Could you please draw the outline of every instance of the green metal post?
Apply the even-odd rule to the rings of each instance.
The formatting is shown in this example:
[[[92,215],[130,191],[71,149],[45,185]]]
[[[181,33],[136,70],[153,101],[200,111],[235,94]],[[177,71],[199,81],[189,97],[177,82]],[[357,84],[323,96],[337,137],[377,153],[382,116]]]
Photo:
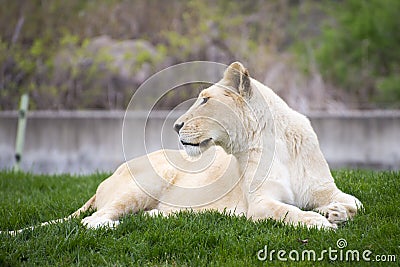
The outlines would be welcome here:
[[[29,100],[28,94],[24,94],[21,96],[19,114],[18,119],[18,123],[16,139],[15,154],[15,158],[16,162],[14,168],[15,171],[20,171],[20,163],[22,158],[22,154],[24,145],[25,136],[27,113],[28,108]]]

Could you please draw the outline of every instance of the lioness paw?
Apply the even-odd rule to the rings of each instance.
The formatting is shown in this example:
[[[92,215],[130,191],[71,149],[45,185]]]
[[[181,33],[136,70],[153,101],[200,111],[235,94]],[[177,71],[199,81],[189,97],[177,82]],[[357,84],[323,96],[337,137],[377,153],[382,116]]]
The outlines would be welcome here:
[[[334,223],[332,223],[327,219],[321,215],[315,212],[309,211],[306,211],[301,219],[302,224],[303,223],[309,228],[315,227],[319,229],[337,229],[337,225]]]
[[[349,218],[348,213],[349,212],[342,204],[338,203],[332,203],[327,206],[320,208],[317,209],[317,211],[324,215],[330,223],[339,224],[346,222]]]
[[[119,225],[119,221],[114,221],[110,219],[106,218],[99,217],[95,216],[90,216],[86,217],[81,221],[84,226],[90,229],[97,229],[101,227],[115,228],[115,227]]]

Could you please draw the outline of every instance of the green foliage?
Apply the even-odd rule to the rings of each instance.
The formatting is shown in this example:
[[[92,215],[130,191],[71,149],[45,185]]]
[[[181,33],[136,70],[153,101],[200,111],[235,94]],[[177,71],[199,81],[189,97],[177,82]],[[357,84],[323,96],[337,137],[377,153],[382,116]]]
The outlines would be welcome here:
[[[151,53],[146,50],[140,50],[136,55],[135,59],[139,66],[140,66],[147,62],[152,62],[152,57]]]
[[[60,45],[63,46],[74,46],[78,44],[79,42],[79,37],[77,35],[67,34],[63,36],[62,37],[60,40]],[[87,45],[87,43],[85,43],[81,46],[83,46]]]
[[[84,54],[94,37],[106,35],[115,40],[146,40],[156,47],[156,56],[147,50],[124,54],[128,66],[134,61],[133,72],[141,71],[142,66],[151,66],[153,73],[169,64],[195,60],[209,60],[227,64],[239,59],[251,68],[253,76],[262,81],[273,64],[287,55],[288,49],[294,44],[303,47],[296,52],[309,61],[301,67],[310,72],[316,67],[330,83],[343,88],[363,102],[375,101],[391,107],[398,107],[400,102],[397,78],[400,74],[400,36],[398,15],[400,8],[400,2],[396,0],[302,1],[201,1],[193,0],[185,1],[173,0],[169,1],[115,0],[100,1],[62,0],[50,0],[12,1],[0,0],[0,109],[16,109],[21,92],[30,92],[30,107],[41,109],[61,109],[92,108],[123,109],[137,84],[124,85],[127,79],[119,77],[109,51],[100,51],[95,55]],[[60,73],[60,59],[65,62],[65,72]],[[182,99],[177,97],[174,102],[179,103]]]
[[[400,101],[400,87],[397,81],[400,74],[400,21],[398,17],[400,10],[400,2],[396,0],[374,0],[368,1],[350,0],[331,3],[326,8],[334,20],[323,28],[322,35],[317,38],[317,47],[315,54],[317,62],[324,76],[332,82],[357,94],[363,101],[378,100],[389,105]]]
[[[87,50],[93,37],[106,34],[115,40],[140,39],[149,41],[156,49],[155,55],[145,49],[123,55],[127,63],[126,70],[141,71],[141,67],[147,62],[156,71],[161,66],[165,67],[166,57],[169,64],[193,60],[216,60],[226,64],[238,59],[258,63],[258,59],[268,45],[278,46],[281,38],[270,38],[272,32],[280,30],[281,25],[271,25],[276,17],[283,16],[274,13],[265,20],[246,22],[246,17],[252,14],[259,17],[270,9],[281,9],[285,12],[288,4],[269,4],[235,1],[190,1],[184,2],[176,0],[168,1],[127,1],[115,0],[98,2],[77,0],[63,1],[58,0],[50,1],[33,0],[31,1],[8,1],[0,6],[0,28],[1,48],[7,57],[0,57],[0,105],[0,109],[16,109],[20,94],[24,92],[30,92],[30,107],[36,109],[116,108],[124,109],[136,84],[126,85],[126,78],[119,77],[111,53],[105,49],[100,49],[96,54],[88,55]],[[207,51],[212,48],[218,56],[209,56]],[[20,21],[24,22],[19,31],[17,26]],[[177,97],[174,102],[179,103],[182,99]],[[133,57],[136,65],[130,65]]]
[[[124,217],[121,224],[114,230],[105,229],[87,230],[80,224],[78,219],[55,225],[40,227],[32,231],[28,230],[14,237],[0,234],[0,265],[5,266],[72,266],[78,265],[83,266],[164,266],[250,266],[270,264],[274,266],[306,266],[317,264],[309,261],[291,262],[274,261],[261,262],[257,260],[257,252],[266,245],[270,249],[292,251],[314,250],[318,252],[328,248],[337,249],[336,243],[338,239],[343,238],[348,242],[346,249],[363,251],[368,249],[375,255],[397,255],[397,263],[400,253],[398,242],[400,235],[400,229],[398,189],[400,185],[400,172],[344,171],[339,171],[334,173],[339,188],[358,197],[364,204],[366,210],[356,216],[354,220],[334,231],[319,231],[315,229],[297,228],[286,226],[271,220],[253,222],[242,218],[214,212],[207,212],[200,214],[184,212],[166,218],[158,217],[153,218],[141,213]],[[97,174],[86,176],[56,175],[52,176],[2,171],[0,183],[0,230],[13,229],[35,225],[41,222],[66,216],[74,211],[93,195],[97,186],[107,174]],[[318,262],[318,266],[366,264],[363,260],[357,262],[329,261],[327,254],[323,261]],[[389,266],[395,262],[383,262]]]
[[[392,75],[390,76],[377,81],[377,89],[379,90],[379,94],[376,98],[378,102],[382,102],[392,100],[390,101],[395,103],[392,103],[398,105],[397,99],[398,100],[400,100],[400,75]]]
[[[176,55],[179,55],[180,60],[184,60],[184,58],[187,58],[190,53],[191,49],[191,45],[192,43],[188,37],[178,33],[179,32],[172,31],[168,31],[163,33],[170,48],[170,52],[171,52]]]

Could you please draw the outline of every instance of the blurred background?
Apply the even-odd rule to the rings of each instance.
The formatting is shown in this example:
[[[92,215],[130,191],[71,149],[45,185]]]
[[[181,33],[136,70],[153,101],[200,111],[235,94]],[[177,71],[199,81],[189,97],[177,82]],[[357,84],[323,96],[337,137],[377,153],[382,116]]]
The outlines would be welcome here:
[[[349,167],[396,169],[400,168],[400,114],[397,110],[400,104],[400,0],[375,0],[319,1],[309,0],[255,1],[176,1],[106,0],[102,1],[62,0],[0,0],[0,168],[10,168],[14,163],[14,152],[18,105],[22,94],[29,93],[29,111],[23,160],[24,169],[36,172],[91,172],[97,170],[112,170],[123,161],[121,138],[123,112],[136,89],[154,73],[174,64],[195,60],[212,61],[227,64],[237,60],[247,66],[252,76],[272,88],[295,109],[309,116],[320,139],[322,149],[331,165],[338,168]],[[175,94],[169,94],[156,104],[156,108],[161,110],[157,118],[164,118],[163,111],[171,109],[183,101],[197,94],[198,90],[181,90]],[[149,150],[160,149],[159,139],[155,138]],[[137,133],[136,139],[142,138],[143,133]],[[147,151],[136,151],[139,156]],[[155,128],[160,123],[154,119]]]

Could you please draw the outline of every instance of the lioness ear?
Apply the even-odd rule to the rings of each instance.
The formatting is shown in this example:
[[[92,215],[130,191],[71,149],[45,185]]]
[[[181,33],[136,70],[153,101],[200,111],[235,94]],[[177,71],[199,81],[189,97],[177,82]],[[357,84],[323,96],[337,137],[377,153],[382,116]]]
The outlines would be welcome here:
[[[224,75],[223,79],[226,84],[236,89],[240,95],[247,98],[251,97],[252,93],[252,89],[251,87],[249,74],[247,69],[239,62],[234,62],[226,69]]]

